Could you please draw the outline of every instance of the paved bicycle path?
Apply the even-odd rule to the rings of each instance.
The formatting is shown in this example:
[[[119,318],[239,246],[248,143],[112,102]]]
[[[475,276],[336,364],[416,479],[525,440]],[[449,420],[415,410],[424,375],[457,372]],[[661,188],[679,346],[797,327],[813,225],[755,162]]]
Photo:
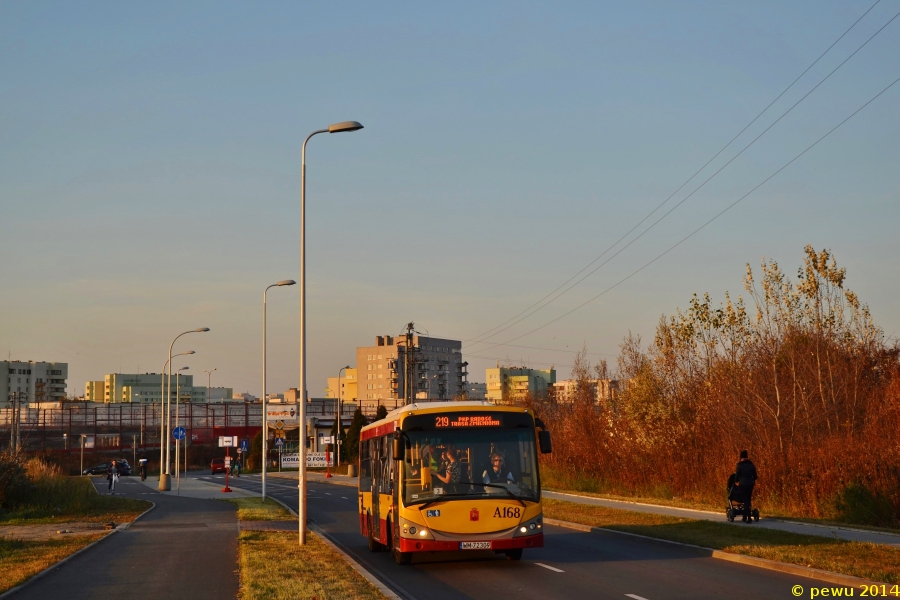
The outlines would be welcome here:
[[[61,598],[72,600],[107,598],[126,598],[130,600],[158,600],[162,598],[236,598],[239,590],[238,567],[238,525],[235,506],[214,500],[180,497],[152,492],[135,477],[122,477],[117,485],[117,495],[148,500],[156,503],[156,507],[128,528],[112,534],[92,548],[60,566],[40,579],[26,586],[14,595],[15,600]],[[106,480],[94,479],[95,486],[102,493],[106,493]]]
[[[900,549],[900,534],[834,526],[811,524],[767,518],[763,517],[759,522],[749,525],[737,521],[730,524],[737,527],[756,527],[815,536],[888,545]],[[724,523],[728,523],[724,511],[716,512],[673,507],[644,503],[614,500],[570,493],[542,490],[542,497],[577,503],[593,505],[616,509],[664,515],[683,518],[707,520]],[[328,481],[332,483],[357,486],[358,478],[351,478],[341,475],[337,475]],[[296,479],[297,473],[288,473],[270,474],[270,476]],[[310,474],[310,480],[327,481],[319,474]]]

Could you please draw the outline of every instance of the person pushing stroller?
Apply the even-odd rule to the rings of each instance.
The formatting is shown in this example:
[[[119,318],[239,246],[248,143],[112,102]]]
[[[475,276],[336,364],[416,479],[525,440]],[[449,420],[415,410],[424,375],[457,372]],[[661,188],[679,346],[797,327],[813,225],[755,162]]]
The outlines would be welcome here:
[[[742,522],[753,523],[754,519],[758,520],[758,511],[752,510],[752,496],[755,483],[758,478],[756,467],[749,458],[747,450],[741,450],[740,459],[733,474],[729,479],[729,516],[732,521],[738,509],[742,514]],[[741,503],[741,508],[735,507],[732,502]]]

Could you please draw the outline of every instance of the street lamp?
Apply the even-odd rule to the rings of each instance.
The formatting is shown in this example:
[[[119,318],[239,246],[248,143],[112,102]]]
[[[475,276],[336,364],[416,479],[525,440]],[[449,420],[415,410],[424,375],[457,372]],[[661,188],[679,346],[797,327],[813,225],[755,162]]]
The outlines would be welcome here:
[[[305,215],[306,201],[305,197],[306,177],[306,164],[305,160],[306,146],[309,140],[315,135],[326,132],[333,133],[356,131],[364,127],[358,122],[354,121],[348,121],[330,125],[327,129],[314,131],[306,138],[302,146],[301,157],[301,217],[300,240],[300,375],[299,395],[300,405],[299,410],[300,432],[298,485],[298,503],[299,545],[305,545],[306,537],[306,399],[307,387],[306,364],[306,299],[305,292],[306,274],[305,251]]]
[[[342,395],[341,372],[352,367],[348,365],[339,369],[339,376],[337,380],[337,388],[338,392],[336,402],[336,411],[335,434],[333,445],[336,457],[336,466],[340,466],[340,435],[342,431],[342,426],[340,421],[341,417],[341,405]],[[330,469],[327,469],[326,477],[331,478]]]
[[[180,385],[179,380],[180,372],[188,370],[189,366],[184,366],[176,371],[176,411],[175,427],[178,428],[180,423]],[[180,479],[179,446],[180,448],[179,440],[176,439],[175,460],[175,472],[177,484],[176,487],[180,496]]]
[[[160,424],[161,429],[160,440],[160,486],[162,485],[164,454],[164,446],[163,441],[166,435],[166,413],[167,399],[171,392],[170,388],[167,394],[166,379],[166,370],[172,359],[179,356],[196,354],[194,350],[188,351],[173,355],[165,362],[162,372],[161,379],[161,401]],[[163,491],[163,487],[158,487],[159,490]],[[166,490],[170,489],[167,486]]]
[[[205,369],[201,371],[204,372],[208,374],[207,398],[207,404],[211,403],[210,402],[210,388],[211,376],[212,372],[216,371],[217,369],[218,368],[214,368],[211,370],[207,370]]]
[[[263,298],[263,377],[262,410],[263,427],[262,432],[262,500],[265,501],[266,495],[267,448],[267,438],[268,434],[267,423],[267,371],[266,366],[267,344],[266,338],[267,330],[267,290],[273,287],[290,286],[297,284],[294,280],[282,280],[265,288]]]
[[[161,419],[161,429],[162,431],[160,440],[161,446],[160,450],[161,454],[160,470],[159,491],[171,491],[170,470],[170,465],[171,439],[166,433],[171,423],[170,416],[171,403],[169,398],[167,405],[170,410],[166,410],[165,419]],[[175,337],[170,345],[168,367],[168,383],[167,388],[168,392],[165,396],[170,396],[171,392],[171,367],[172,351],[175,341],[182,336],[190,333],[199,332],[207,332],[211,330],[206,327],[184,332]],[[165,439],[165,454],[163,454],[163,439]],[[165,461],[165,472],[163,473],[162,465]]]

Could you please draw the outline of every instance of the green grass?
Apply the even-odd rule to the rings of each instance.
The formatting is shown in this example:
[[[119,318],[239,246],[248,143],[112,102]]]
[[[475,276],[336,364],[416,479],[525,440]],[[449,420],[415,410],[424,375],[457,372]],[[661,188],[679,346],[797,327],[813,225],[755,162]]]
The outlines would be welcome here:
[[[70,477],[60,476],[36,481],[36,489],[30,503],[12,510],[0,511],[0,524],[15,525],[64,522],[76,520],[90,522],[114,521],[118,523],[130,521],[153,505],[148,501],[113,496],[101,495],[96,492],[90,479],[86,477]]]
[[[702,520],[687,519],[580,504],[550,499],[543,499],[544,517],[636,534],[730,552],[825,570],[891,584],[900,583],[900,550],[884,545],[852,542],[824,537],[804,535],[759,528],[752,525],[739,526]]]
[[[238,506],[238,519],[242,521],[290,521],[295,519],[291,513],[278,503],[271,499],[267,499],[264,503],[260,498],[236,498],[224,500]]]
[[[34,541],[26,541],[12,540],[0,537],[0,593],[21,584],[31,577],[47,568],[99,538],[104,534],[65,537],[57,539]]]
[[[307,534],[307,544],[299,546],[296,533],[278,532],[257,532],[245,531],[240,534],[240,573],[241,587],[239,596],[240,600],[294,600],[299,598],[320,600],[341,599],[383,600],[386,596],[345,563],[342,557],[311,532]]]

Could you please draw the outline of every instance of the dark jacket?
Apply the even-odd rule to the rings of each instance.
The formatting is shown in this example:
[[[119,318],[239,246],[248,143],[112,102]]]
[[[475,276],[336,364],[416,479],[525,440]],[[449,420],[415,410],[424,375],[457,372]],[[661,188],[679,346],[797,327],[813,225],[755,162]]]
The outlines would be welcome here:
[[[750,486],[754,484],[758,477],[755,465],[748,459],[739,462],[736,467],[735,476],[736,482],[741,486]]]

